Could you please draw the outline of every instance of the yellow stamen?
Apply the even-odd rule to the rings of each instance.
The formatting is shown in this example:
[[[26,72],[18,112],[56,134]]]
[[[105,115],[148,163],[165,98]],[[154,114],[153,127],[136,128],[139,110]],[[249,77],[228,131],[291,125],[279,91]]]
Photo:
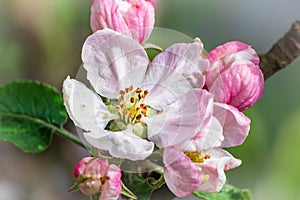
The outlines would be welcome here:
[[[205,160],[210,158],[211,156],[208,154],[203,155],[203,152],[195,152],[185,151],[184,153],[190,158],[192,162],[199,163],[203,163]]]

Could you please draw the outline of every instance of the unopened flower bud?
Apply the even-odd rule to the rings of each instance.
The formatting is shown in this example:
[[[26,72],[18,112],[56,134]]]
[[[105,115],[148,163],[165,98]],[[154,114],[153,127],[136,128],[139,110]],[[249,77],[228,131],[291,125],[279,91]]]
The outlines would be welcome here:
[[[100,200],[105,199],[117,197],[120,195],[121,189],[121,172],[118,166],[113,165],[109,165],[108,160],[101,158],[85,157],[76,164],[74,168],[73,173],[76,182],[76,186],[85,194],[89,196],[95,195],[101,193],[101,197]]]
[[[141,43],[145,42],[149,38],[154,26],[155,20],[155,11],[154,4],[153,0],[93,0],[91,11],[90,23],[92,28],[93,32],[107,28],[126,34]]]
[[[211,66],[207,73],[206,80],[206,84],[209,91],[215,95],[215,101],[228,104],[236,107],[241,111],[245,110],[252,106],[262,96],[264,85],[264,80],[263,75],[259,67],[259,58],[255,51],[251,46],[237,41],[233,41],[221,45],[209,52],[207,56],[210,62]]]

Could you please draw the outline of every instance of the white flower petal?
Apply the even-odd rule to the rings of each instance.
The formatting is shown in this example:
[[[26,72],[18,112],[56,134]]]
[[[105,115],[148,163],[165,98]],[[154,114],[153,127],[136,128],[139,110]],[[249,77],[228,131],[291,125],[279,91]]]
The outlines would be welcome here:
[[[129,125],[126,130],[122,131],[112,132],[104,129],[102,134],[96,134],[91,132],[83,134],[88,143],[97,148],[104,150],[108,150],[111,155],[118,158],[128,159],[133,161],[138,160],[143,160],[148,157],[152,153],[154,149],[154,145],[153,143],[139,137],[132,133],[132,129]]]
[[[172,69],[168,73],[162,75],[158,80],[166,79],[164,78],[170,74],[167,74],[175,71],[183,76],[188,79],[192,87],[201,88],[204,84],[204,74],[209,67],[209,61],[205,56],[203,46],[200,40],[196,39],[193,43],[181,43],[175,44],[168,48],[164,51],[155,57],[152,63],[152,69],[148,70],[156,70],[156,68],[165,68]]]
[[[99,130],[104,129],[109,121],[116,117],[109,112],[99,96],[89,89],[82,83],[68,77],[67,77],[63,84],[63,96],[65,105],[68,113],[70,117],[76,126],[87,131],[91,131],[95,133],[99,132]]]
[[[190,139],[202,128],[208,123],[210,119],[212,114],[213,96],[205,90],[199,89],[194,89],[183,95],[176,101],[164,109],[161,114],[155,115],[150,118],[145,119],[148,127],[148,138],[160,147],[165,147],[175,145],[184,141]]]
[[[196,40],[192,43],[182,43],[173,45],[155,57],[148,70],[144,80],[143,85],[149,89],[149,96],[145,102],[155,108],[158,109],[167,105],[173,102],[179,97],[184,94],[192,88],[201,88],[204,84],[204,75],[203,75],[209,66],[209,61],[204,57],[202,44],[201,41]]]
[[[176,147],[184,151],[189,151],[193,152],[197,151],[198,152],[220,146],[223,140],[224,140],[224,136],[222,135],[223,131],[223,129],[221,125],[218,120],[214,117],[212,117],[212,119],[210,123],[195,136],[190,140],[184,142],[178,145],[176,145]]]
[[[226,176],[224,171],[226,171],[237,167],[241,165],[241,160],[235,158],[225,150],[217,148],[204,152],[210,155],[210,159],[206,159],[204,163],[199,164],[202,170],[201,171],[202,175],[209,175],[209,177],[208,181],[203,184],[199,186],[198,190],[202,192],[217,192],[221,190],[226,181]]]
[[[88,37],[83,47],[82,54],[83,65],[87,72],[87,77],[97,93],[111,99],[118,99],[120,90],[133,85],[134,88],[140,86],[144,78],[148,63],[148,58],[146,53],[142,46],[136,41],[126,36],[109,29],[104,29],[96,32]]]

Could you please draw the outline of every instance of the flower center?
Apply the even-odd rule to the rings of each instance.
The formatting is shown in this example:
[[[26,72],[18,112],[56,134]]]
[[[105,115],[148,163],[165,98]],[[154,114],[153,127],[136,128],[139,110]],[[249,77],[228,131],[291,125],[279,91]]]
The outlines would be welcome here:
[[[143,91],[140,87],[134,90],[132,85],[129,87],[124,89],[126,90],[120,90],[119,95],[120,93],[119,100],[119,105],[114,108],[119,112],[121,120],[128,124],[130,123],[133,124],[140,122],[141,118],[143,117],[147,117],[148,106],[143,103],[148,93],[149,93],[147,89]]]
[[[205,160],[210,158],[211,156],[208,154],[204,154],[204,152],[203,151],[199,152],[194,152],[186,151],[184,152],[186,156],[188,156],[191,160],[192,162],[197,163],[203,163]]]

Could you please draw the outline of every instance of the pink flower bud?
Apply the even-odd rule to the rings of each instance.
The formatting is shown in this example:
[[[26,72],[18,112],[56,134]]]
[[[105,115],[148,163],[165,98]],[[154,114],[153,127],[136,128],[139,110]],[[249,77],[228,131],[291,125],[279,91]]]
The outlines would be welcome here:
[[[93,32],[106,28],[109,28],[114,30],[125,34],[131,37],[141,43],[145,42],[149,38],[154,26],[155,20],[155,9],[153,0],[93,0],[91,8],[91,13],[90,22]]]
[[[259,66],[259,58],[255,51],[250,47],[252,46],[236,41],[229,42],[217,47],[208,53],[208,58],[211,64],[211,66],[207,73],[206,80],[206,84],[210,92],[214,94],[215,98],[215,101],[232,105],[242,111],[247,109],[253,105],[262,95],[264,87],[264,78]]]
[[[85,157],[76,164],[74,168],[73,172],[76,182],[76,184],[83,193],[89,196],[95,195],[101,193],[101,197],[100,200],[105,199],[116,199],[120,195],[121,191],[121,172],[119,168],[115,165],[110,165],[106,159],[89,157]]]

